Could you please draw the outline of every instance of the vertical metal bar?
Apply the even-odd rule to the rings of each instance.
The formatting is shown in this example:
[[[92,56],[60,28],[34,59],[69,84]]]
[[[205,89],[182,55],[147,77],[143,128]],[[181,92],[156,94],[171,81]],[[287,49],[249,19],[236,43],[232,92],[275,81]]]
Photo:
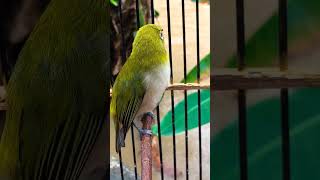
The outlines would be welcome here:
[[[122,3],[123,2],[119,1],[119,18],[120,22],[121,42],[122,43],[121,50],[121,56],[122,60],[126,59],[126,47],[123,28],[122,15]],[[134,169],[135,175],[135,179],[137,179],[137,172],[136,157],[135,148],[134,131],[132,125],[131,127],[131,136],[133,152]],[[121,149],[119,153],[120,162],[121,176],[123,180],[123,169],[122,162]]]
[[[170,69],[170,80],[172,84],[173,82],[173,73],[172,58],[172,54],[171,37],[171,30],[170,13],[170,0],[167,0],[167,13],[168,31],[169,51]],[[174,179],[177,179],[176,168],[176,143],[175,134],[175,130],[174,117],[175,119],[174,113],[175,115],[174,106],[174,92],[175,91],[171,90],[171,102],[172,116],[172,120],[173,138],[173,153],[174,159],[173,157],[174,171]]]
[[[156,110],[157,112],[157,119],[158,135],[159,146],[160,162],[161,178],[161,180],[165,179],[164,178],[163,164],[162,151],[162,144],[161,137],[160,120],[160,109],[158,105]],[[151,0],[151,18],[153,25],[155,21],[154,5],[154,1],[152,0]]]
[[[202,143],[201,132],[201,97],[200,90],[198,90],[198,123],[199,141],[199,179],[201,180],[202,178],[202,152],[201,147]],[[197,51],[197,82],[200,83],[200,51],[199,34],[199,0],[196,0],[196,27]]]
[[[108,175],[110,180],[110,161],[111,157],[110,138],[110,119],[111,121],[110,114],[110,108],[111,96],[108,95],[107,98],[107,103],[105,104],[109,105],[107,107],[107,115],[105,119],[106,121],[106,132],[107,130],[106,137],[108,138],[107,141],[107,147],[108,151],[105,153],[109,153],[107,155],[107,171],[106,173],[108,178]],[[111,88],[112,78],[112,63],[110,63],[108,69],[109,71],[110,83],[108,83],[108,89]],[[107,12],[111,12],[110,3],[107,3]],[[110,47],[107,51],[110,53],[111,46],[112,42],[108,41],[108,47]],[[110,14],[106,17],[108,18],[107,21],[108,23],[112,21],[111,20]],[[113,25],[109,24],[107,25],[111,26]],[[110,36],[107,37],[110,38]],[[1,135],[0,137],[1,139]]]
[[[155,17],[154,14],[155,16],[154,9],[154,2],[155,1],[151,0],[151,15],[152,25],[153,23],[154,25]]]
[[[121,149],[120,147],[119,153],[119,157],[120,167],[121,179],[124,180],[123,168],[122,159]]]
[[[122,4],[120,0],[119,2],[119,15],[120,23],[121,41],[122,39],[121,44],[122,44],[121,49],[122,47],[121,52],[121,58],[124,59],[125,59],[125,47],[124,34],[122,20]],[[119,155],[120,166],[121,176],[122,180],[124,179],[123,172],[122,157],[121,153],[121,149],[120,148]]]
[[[237,46],[238,70],[240,71],[244,69],[245,67],[244,55],[245,53],[245,34],[244,9],[244,0],[237,0],[236,3],[237,24]]]
[[[283,174],[283,180],[290,180],[290,139],[289,135],[290,131],[289,122],[289,104],[288,89],[286,88],[282,88],[280,93],[281,99],[281,113],[282,135],[282,152]],[[280,66],[280,70],[284,71],[287,70],[288,66],[288,62],[287,55],[288,51],[287,38],[287,0],[279,0],[279,54]]]
[[[106,128],[107,148],[107,152],[104,153],[108,153],[107,156],[107,170],[106,174],[108,178],[108,175],[110,179],[110,164],[111,154],[110,149],[111,151],[110,144],[110,119],[111,121],[110,114],[110,106],[111,98],[108,94],[106,103],[107,105],[107,110],[106,108],[107,114],[105,118],[106,124]],[[108,83],[107,89],[109,89],[111,88],[112,78],[112,63],[110,63],[108,68],[107,73],[109,70],[109,77],[110,83]],[[110,3],[107,3],[107,12],[110,12],[111,8],[110,7]],[[108,41],[108,47],[111,47],[111,43],[113,42]],[[109,14],[107,21],[109,23],[111,19]],[[110,53],[110,49],[112,48],[110,48],[106,50],[108,51],[106,52]],[[110,26],[111,26],[111,24],[107,24]],[[110,38],[109,34],[108,37],[109,38]],[[2,60],[1,58],[0,56],[0,60]],[[4,112],[3,112],[4,114],[6,113]],[[1,129],[0,131],[2,132]],[[1,134],[0,137],[1,139]],[[1,45],[0,47],[1,49]],[[0,55],[1,57],[1,53]],[[0,125],[1,127],[1,123]]]
[[[162,147],[161,136],[160,121],[160,110],[158,105],[157,110],[157,120],[158,134],[159,146],[160,160],[161,176],[161,180],[165,179],[164,178],[163,164],[162,151]]]
[[[125,53],[126,46],[124,36],[123,26],[122,19],[122,4],[120,0],[119,3],[119,15],[120,25],[121,29],[120,27],[121,39],[121,58],[124,59],[126,58],[126,51]]]
[[[136,157],[135,144],[134,133],[134,129],[132,125],[131,128],[131,135],[132,139],[131,137],[132,140],[133,154],[134,167],[135,179],[137,180],[138,176],[137,171],[137,164]]]
[[[242,89],[239,89],[238,92],[238,102],[239,122],[239,132],[240,152],[240,174],[241,180],[247,180],[248,178],[247,156],[247,137],[246,130],[247,132],[246,117],[246,91]]]
[[[140,27],[140,19],[139,6],[139,0],[136,0],[136,16],[137,20],[136,18],[137,24],[137,29],[141,28]]]
[[[246,91],[243,89],[239,89],[238,92],[238,101],[239,123],[239,131],[240,153],[240,179],[243,180],[247,180],[248,178],[247,145],[247,134],[246,109]],[[242,0],[237,0],[236,3],[237,25],[237,47],[238,67],[239,72],[245,68],[245,63],[244,59],[245,53],[245,33],[244,12],[244,1]]]
[[[288,89],[281,89],[281,107],[282,133],[282,150],[283,176],[283,180],[290,180],[290,150],[289,125],[289,104]]]
[[[288,49],[287,44],[287,0],[279,0],[279,47],[280,65],[280,70],[284,71],[287,70],[288,66],[287,53]]]
[[[138,178],[137,171],[137,164],[136,157],[135,144],[134,133],[134,129],[132,125],[131,127],[131,134],[133,153],[134,168],[135,178],[136,179]],[[139,6],[139,0],[136,0],[136,10],[137,26],[137,31],[140,27],[140,21]]]
[[[185,153],[186,163],[186,179],[188,180],[189,178],[189,172],[188,155],[188,103],[187,92],[188,91],[184,90],[184,96],[185,104],[184,102],[185,114],[185,147],[186,155]],[[183,51],[184,69],[184,82],[187,83],[187,70],[186,53],[186,43],[185,26],[185,5],[184,0],[182,0],[182,20],[183,38]]]

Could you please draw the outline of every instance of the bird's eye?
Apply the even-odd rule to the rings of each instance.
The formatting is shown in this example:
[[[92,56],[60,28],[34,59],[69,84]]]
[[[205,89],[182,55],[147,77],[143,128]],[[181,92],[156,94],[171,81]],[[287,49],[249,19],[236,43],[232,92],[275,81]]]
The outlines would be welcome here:
[[[160,39],[163,40],[164,40],[163,33],[163,31],[160,31]]]

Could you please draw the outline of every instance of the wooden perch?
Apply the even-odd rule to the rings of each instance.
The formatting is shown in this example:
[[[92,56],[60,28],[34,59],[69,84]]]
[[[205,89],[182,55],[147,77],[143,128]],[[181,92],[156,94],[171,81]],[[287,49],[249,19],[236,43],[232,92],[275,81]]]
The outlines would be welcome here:
[[[152,136],[147,134],[142,134],[141,143],[141,179],[144,180],[151,180],[152,178]],[[142,125],[143,129],[147,130],[151,130],[152,122],[153,120],[151,116],[147,115],[144,115],[142,119]]]
[[[210,89],[210,84],[205,84],[199,83],[201,84],[195,83],[173,83],[168,86],[166,90],[191,90],[206,89]],[[110,97],[112,94],[112,89],[110,89]]]
[[[187,84],[181,83],[173,83],[175,84],[170,84],[166,90],[191,90],[206,89],[210,89],[210,84],[206,84],[190,83],[185,83]]]
[[[248,89],[272,89],[287,88],[310,87],[320,87],[320,74],[310,74],[294,71],[280,71],[277,69],[272,68],[266,69],[265,68],[247,69],[243,71],[239,71],[236,69],[227,68],[223,68],[219,69],[217,67],[211,77],[213,81],[213,90],[225,90]]]

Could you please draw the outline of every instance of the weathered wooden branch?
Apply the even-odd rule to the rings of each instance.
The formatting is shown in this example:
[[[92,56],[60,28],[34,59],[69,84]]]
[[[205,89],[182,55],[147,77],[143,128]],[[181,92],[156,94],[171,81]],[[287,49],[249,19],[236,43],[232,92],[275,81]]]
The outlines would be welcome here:
[[[172,83],[174,84],[170,84],[166,90],[191,90],[206,89],[210,89],[210,84],[202,83],[198,84],[198,83]],[[112,89],[110,89],[110,95],[112,95]]]
[[[147,134],[143,134],[141,140],[141,179],[144,180],[151,180],[152,178],[152,135]],[[142,124],[143,129],[152,131],[151,130],[152,122],[153,120],[151,116],[147,115],[145,115],[142,119]]]
[[[191,90],[206,89],[210,89],[210,84],[206,84],[190,83],[185,84],[183,83],[176,83],[169,85],[170,86],[166,89],[169,90]]]
[[[276,69],[266,69],[262,68],[254,69],[248,69],[241,72],[235,69],[221,68],[223,69],[215,69],[213,74],[211,76],[213,82],[212,87],[213,85],[213,90],[225,90],[248,89],[270,89],[287,88],[310,87],[320,87],[320,74],[303,73],[296,71],[288,71],[282,72]]]

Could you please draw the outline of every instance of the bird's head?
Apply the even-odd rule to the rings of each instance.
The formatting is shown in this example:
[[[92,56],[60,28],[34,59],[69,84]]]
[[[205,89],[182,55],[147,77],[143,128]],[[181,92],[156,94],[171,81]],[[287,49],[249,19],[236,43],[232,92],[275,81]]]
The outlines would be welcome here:
[[[133,52],[136,51],[140,51],[141,54],[141,50],[146,51],[143,53],[148,53],[148,51],[154,51],[163,52],[165,53],[164,39],[163,34],[163,30],[161,26],[153,24],[149,24],[142,26],[138,31],[134,40],[133,45]]]
[[[137,36],[140,34],[145,34],[150,35],[150,38],[154,38],[158,40],[162,40],[162,41],[164,40],[163,35],[163,28],[161,26],[153,24],[148,24],[146,25],[145,25],[139,29]]]

